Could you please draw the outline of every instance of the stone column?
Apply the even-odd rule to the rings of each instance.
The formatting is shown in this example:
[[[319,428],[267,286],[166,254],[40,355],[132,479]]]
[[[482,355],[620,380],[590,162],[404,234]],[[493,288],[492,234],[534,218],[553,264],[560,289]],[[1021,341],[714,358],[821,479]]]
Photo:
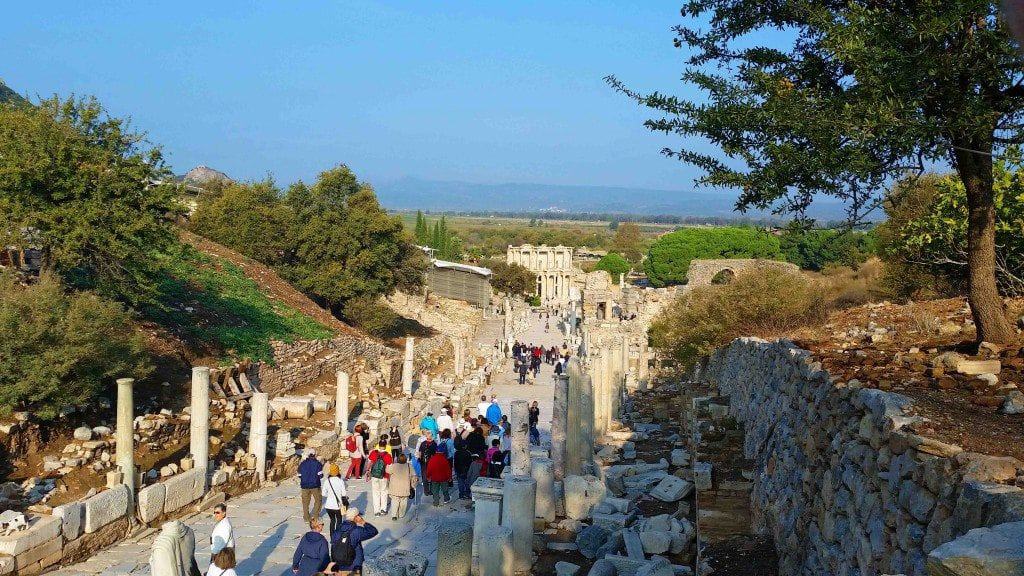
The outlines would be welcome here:
[[[530,475],[531,464],[530,459],[529,426],[529,403],[525,400],[515,400],[511,402],[510,419],[512,433],[511,444],[511,475]]]
[[[210,402],[209,398],[210,380],[210,367],[197,366],[192,368],[190,430],[190,453],[196,468],[203,470],[202,476],[205,482],[209,459],[209,446]]]
[[[122,378],[116,380],[117,388],[116,439],[116,462],[122,474],[122,481],[128,488],[134,500],[135,488],[135,481],[134,436],[133,378]]]
[[[536,482],[535,514],[537,518],[543,518],[548,522],[554,522],[556,515],[555,476],[553,462],[551,458],[533,458],[531,474]]]
[[[267,429],[269,410],[269,399],[267,393],[259,392],[254,392],[250,400],[251,411],[250,416],[249,444],[248,452],[255,456],[256,464],[256,474],[260,481],[264,481],[266,476],[267,438],[268,434]]]
[[[471,576],[472,560],[473,526],[468,522],[457,520],[448,520],[439,525],[437,535],[436,576]]]
[[[530,476],[509,475],[504,482],[502,509],[502,524],[512,529],[513,566],[516,571],[526,573],[530,570],[532,563],[533,523],[535,515],[536,489],[538,483]]]
[[[647,335],[645,334],[641,336],[640,343],[640,349],[637,370],[637,380],[644,381],[649,378],[648,353],[648,346]]]
[[[505,526],[495,525],[484,529],[479,543],[479,570],[480,576],[513,576],[515,572],[513,561],[512,529]]]
[[[503,490],[504,480],[492,478],[478,478],[471,487],[471,492],[474,512],[473,545],[474,554],[479,555],[483,553],[481,547],[481,537],[488,528],[498,526],[501,522]]]
[[[348,431],[349,407],[349,392],[350,380],[347,372],[340,370],[336,372],[336,399],[335,403],[336,411],[336,415],[335,420],[336,428],[342,436]]]
[[[454,364],[455,376],[458,378],[462,378],[464,374],[464,345],[461,337],[452,339],[454,354]]]
[[[608,362],[608,358],[607,347],[602,344],[595,351],[595,355],[592,356],[593,362],[592,380],[593,386],[593,427],[594,435],[599,438],[604,435],[605,429],[604,423],[605,421],[605,394],[607,378]]]
[[[566,467],[568,411],[569,376],[564,374],[555,380],[551,430],[551,456],[553,463],[553,471],[555,479],[560,480],[564,478]]]
[[[403,386],[403,393],[406,395],[411,395],[413,391],[414,353],[414,337],[406,337],[405,356],[403,366],[402,380]]]

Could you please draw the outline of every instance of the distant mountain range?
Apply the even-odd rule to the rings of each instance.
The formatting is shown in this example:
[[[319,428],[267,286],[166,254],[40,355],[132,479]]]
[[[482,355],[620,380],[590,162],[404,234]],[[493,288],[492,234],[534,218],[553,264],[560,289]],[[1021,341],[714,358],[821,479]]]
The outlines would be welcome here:
[[[623,214],[728,217],[741,216],[734,210],[735,196],[727,192],[672,191],[626,187],[557,185],[518,183],[492,184],[478,184],[465,182],[424,180],[410,177],[389,182],[373,183],[382,205],[389,209],[408,210],[475,212],[535,212],[541,210],[556,212],[619,213]],[[822,220],[837,220],[844,218],[843,204],[831,198],[818,198],[812,206],[809,215]],[[767,216],[771,213],[751,210],[745,215],[753,217]]]

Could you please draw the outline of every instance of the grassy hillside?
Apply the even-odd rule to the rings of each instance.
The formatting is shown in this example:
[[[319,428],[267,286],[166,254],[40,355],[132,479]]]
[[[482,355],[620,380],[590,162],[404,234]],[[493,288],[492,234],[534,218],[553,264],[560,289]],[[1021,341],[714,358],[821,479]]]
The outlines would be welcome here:
[[[29,102],[26,100],[16,92],[5,84],[1,79],[0,82],[0,104],[7,103],[27,104]]]
[[[144,315],[182,339],[191,347],[201,350],[226,362],[233,359],[271,360],[271,340],[290,342],[297,340],[330,338],[336,331],[276,297],[267,285],[262,286],[247,276],[243,269],[228,259],[204,253],[189,244],[183,244],[178,251],[160,256],[168,272],[161,281],[162,296],[159,303],[146,309]]]

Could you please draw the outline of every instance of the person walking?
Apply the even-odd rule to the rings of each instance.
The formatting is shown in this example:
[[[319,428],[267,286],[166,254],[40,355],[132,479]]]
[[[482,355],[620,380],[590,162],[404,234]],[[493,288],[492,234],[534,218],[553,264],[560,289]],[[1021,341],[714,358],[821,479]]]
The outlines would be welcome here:
[[[431,492],[433,496],[433,506],[436,507],[440,505],[441,496],[443,495],[445,504],[450,502],[449,484],[452,479],[452,467],[448,459],[443,452],[439,450],[434,453],[429,459],[426,470],[426,478],[430,482]]]
[[[421,421],[419,425],[420,429],[431,432],[434,438],[438,437],[439,427],[437,421],[432,413],[428,412]]]
[[[481,395],[481,402],[478,403],[477,409],[478,413],[478,417],[485,418],[488,409],[491,404],[487,399],[487,395]]]
[[[361,424],[357,424],[353,432],[346,438],[345,447],[349,453],[350,459],[350,463],[345,475],[345,481],[354,477],[358,479],[361,475],[362,471],[362,462],[365,455],[365,446],[364,439],[361,432]]]
[[[235,569],[237,563],[233,548],[226,548],[211,556],[211,564],[205,576],[237,576]],[[197,574],[199,569],[193,566],[193,568]]]
[[[360,511],[354,507],[350,507],[346,513],[346,520],[331,537],[331,545],[332,559],[335,563],[335,569],[344,573],[360,572],[364,561],[364,542],[378,535],[379,531],[371,524],[365,521]]]
[[[346,485],[340,474],[340,467],[332,462],[328,467],[328,477],[322,482],[322,489],[323,505],[329,518],[329,533],[333,533],[343,520],[343,515],[349,504]]]
[[[392,426],[389,435],[389,442],[392,458],[397,458],[402,452],[402,440],[398,426]]]
[[[430,459],[437,450],[437,444],[432,437],[428,430],[421,439],[416,448],[415,454],[420,470],[419,476],[422,481],[423,491],[424,496],[430,493],[430,484],[429,479],[426,473],[427,465]]]
[[[368,458],[369,464],[367,475],[371,483],[371,495],[372,505],[375,515],[382,516],[387,515],[388,503],[388,492],[387,485],[388,475],[386,471],[388,466],[392,463],[392,457],[385,441],[381,440],[378,444],[377,448],[370,452]]]
[[[233,531],[233,527],[227,516],[226,504],[220,503],[215,505],[212,514],[216,523],[211,533],[211,554],[215,555],[223,549],[235,549],[235,540]]]
[[[502,411],[500,407],[497,402],[492,402],[486,413],[486,417],[488,421],[492,426],[500,423],[502,415]]]
[[[467,445],[465,441],[457,441],[453,464],[458,491],[458,497],[461,499],[470,499],[471,495],[469,479],[470,468],[474,459],[474,455],[467,449]]]
[[[540,445],[540,435],[538,427],[540,410],[537,401],[533,401],[529,409],[528,417],[529,427],[529,433],[530,443],[534,445]]]
[[[303,518],[308,525],[310,520],[319,517],[322,506],[322,494],[321,479],[323,475],[323,464],[316,458],[315,450],[307,448],[305,452],[305,458],[298,468],[300,479],[301,499],[303,511]],[[310,514],[310,498],[313,498],[313,510]]]
[[[388,493],[391,499],[392,520],[397,520],[404,517],[407,512],[408,504],[416,483],[416,476],[405,454],[399,454],[395,462],[389,465],[386,470],[388,476],[387,485]]]
[[[518,377],[518,385],[526,385],[526,380],[527,374],[529,370],[529,365],[525,362],[520,362],[517,367]]]
[[[312,576],[324,570],[330,561],[330,549],[327,539],[322,535],[323,523],[317,517],[309,522],[310,530],[304,534],[293,555],[292,572],[298,576]]]
[[[455,423],[450,408],[446,408],[442,410],[441,415],[437,417],[436,421],[439,434],[447,429],[452,436],[455,432]]]

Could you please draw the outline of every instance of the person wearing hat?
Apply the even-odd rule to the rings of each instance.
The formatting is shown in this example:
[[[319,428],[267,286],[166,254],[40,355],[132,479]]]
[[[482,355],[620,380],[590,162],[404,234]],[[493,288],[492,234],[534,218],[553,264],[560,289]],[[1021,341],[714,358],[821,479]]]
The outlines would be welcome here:
[[[315,450],[308,447],[305,451],[305,458],[298,468],[300,478],[301,498],[304,519],[307,524],[312,520],[320,516],[322,504],[322,494],[321,479],[323,475],[323,465],[316,457]],[[311,497],[314,502],[312,513],[309,506]]]
[[[328,467],[328,477],[322,482],[322,495],[324,506],[329,518],[329,533],[333,533],[343,520],[343,515],[349,504],[346,485],[340,474],[340,467],[332,462]]]
[[[359,509],[350,506],[344,515],[346,519],[331,536],[332,547],[343,538],[347,538],[347,542],[352,548],[354,552],[352,563],[348,566],[340,565],[335,565],[334,569],[346,572],[360,572],[364,561],[364,555],[363,542],[377,536],[379,532],[373,525],[365,521]]]

